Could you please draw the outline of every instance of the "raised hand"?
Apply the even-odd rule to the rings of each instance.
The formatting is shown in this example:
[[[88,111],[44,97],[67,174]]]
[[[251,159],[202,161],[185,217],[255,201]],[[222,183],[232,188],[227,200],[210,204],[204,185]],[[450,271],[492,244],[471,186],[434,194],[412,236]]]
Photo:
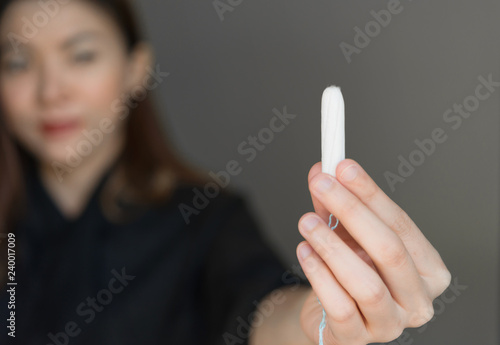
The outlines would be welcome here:
[[[339,163],[336,169],[337,178],[321,172],[321,163],[314,164],[309,173],[309,186],[315,211],[303,215],[299,221],[299,230],[305,240],[298,245],[297,250],[299,261],[313,289],[303,306],[301,314],[301,326],[311,341],[317,344],[319,339],[318,329],[322,316],[322,307],[326,312],[326,326],[323,332],[323,345],[363,345],[375,342],[388,342],[397,338],[405,328],[418,327],[428,322],[434,315],[432,301],[442,293],[450,283],[451,275],[438,253],[407,214],[382,191],[358,163],[349,158]],[[330,213],[340,220],[339,226],[333,231],[327,226]]]

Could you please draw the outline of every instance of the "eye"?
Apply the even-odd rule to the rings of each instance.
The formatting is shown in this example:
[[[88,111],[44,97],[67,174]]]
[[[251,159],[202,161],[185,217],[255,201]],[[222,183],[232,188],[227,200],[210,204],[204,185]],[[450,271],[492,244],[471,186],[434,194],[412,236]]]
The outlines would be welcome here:
[[[74,56],[73,60],[78,63],[86,63],[91,62],[95,59],[96,55],[96,53],[92,52],[83,52],[85,53],[80,53]]]

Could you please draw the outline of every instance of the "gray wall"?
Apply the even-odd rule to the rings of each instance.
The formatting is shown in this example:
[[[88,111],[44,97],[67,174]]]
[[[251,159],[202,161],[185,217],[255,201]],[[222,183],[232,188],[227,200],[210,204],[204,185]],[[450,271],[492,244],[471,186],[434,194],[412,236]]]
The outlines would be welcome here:
[[[369,11],[387,8],[388,1],[353,1],[245,0],[220,20],[211,1],[149,1],[138,4],[162,70],[172,73],[155,93],[177,145],[192,162],[210,170],[223,170],[228,161],[234,159],[242,163],[243,172],[231,180],[235,187],[246,194],[266,236],[277,252],[290,266],[297,262],[294,249],[301,239],[296,223],[302,214],[312,210],[307,184],[307,171],[320,157],[320,100],[323,89],[330,84],[341,85],[346,103],[346,155],[359,161],[389,195],[406,210],[439,251],[459,284],[468,286],[453,302],[439,303],[436,320],[423,329],[410,331],[411,340],[406,344],[498,344],[498,262],[499,91],[480,103],[480,107],[455,130],[442,119],[445,111],[474,93],[479,77],[491,74],[499,81],[499,2],[489,0],[401,1],[402,8],[370,43],[348,63],[339,48],[341,42],[354,44],[355,27],[364,28],[373,18]],[[398,183],[393,193],[383,175],[387,171],[397,172],[399,154],[407,158],[416,147],[414,140],[429,138],[434,128],[442,128],[448,137],[404,183]],[[267,126],[275,108],[285,108],[297,117],[249,164],[236,148],[240,143]]]

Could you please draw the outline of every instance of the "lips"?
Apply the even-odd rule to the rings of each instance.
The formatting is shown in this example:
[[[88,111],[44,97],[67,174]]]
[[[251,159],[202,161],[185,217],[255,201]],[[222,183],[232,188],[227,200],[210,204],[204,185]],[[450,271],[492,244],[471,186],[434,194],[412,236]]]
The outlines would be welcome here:
[[[40,127],[43,134],[47,136],[57,136],[64,135],[76,130],[80,127],[79,121],[75,120],[68,121],[62,121],[52,122],[46,121],[42,122]]]

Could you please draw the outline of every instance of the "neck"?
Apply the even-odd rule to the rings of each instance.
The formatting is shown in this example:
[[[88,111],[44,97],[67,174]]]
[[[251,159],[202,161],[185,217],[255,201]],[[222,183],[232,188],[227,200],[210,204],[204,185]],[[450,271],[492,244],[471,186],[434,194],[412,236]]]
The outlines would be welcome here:
[[[39,165],[39,173],[44,186],[64,216],[71,219],[77,218],[83,211],[97,185],[105,172],[108,170],[118,157],[122,150],[124,145],[124,135],[114,138],[106,143],[102,143],[98,150],[93,151],[92,154],[84,159],[79,166],[75,167],[72,171],[67,173],[62,181],[58,179],[50,163],[44,162]]]

